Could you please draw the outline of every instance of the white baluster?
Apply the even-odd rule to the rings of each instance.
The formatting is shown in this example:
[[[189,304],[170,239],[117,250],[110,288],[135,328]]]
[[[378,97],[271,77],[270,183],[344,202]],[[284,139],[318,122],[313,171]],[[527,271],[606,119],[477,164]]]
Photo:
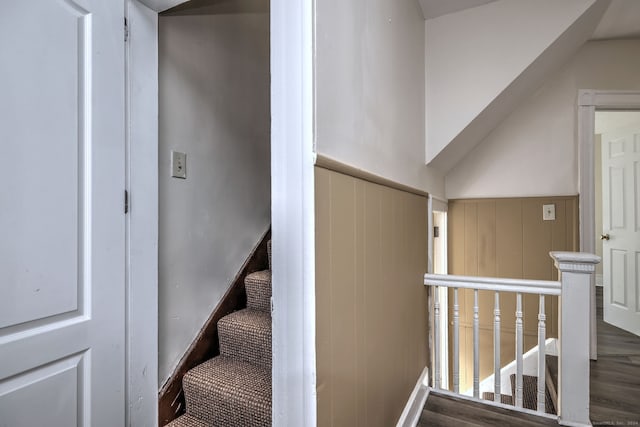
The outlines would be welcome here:
[[[473,319],[473,343],[474,349],[473,354],[474,360],[473,369],[473,394],[475,398],[479,398],[479,317],[478,294],[478,289],[474,289],[474,296]]]
[[[546,325],[545,302],[545,295],[540,295],[539,305],[538,324],[538,385],[537,408],[538,412],[545,412],[545,390],[546,370],[545,366],[546,362],[545,358],[546,354],[545,342],[546,338]]]
[[[458,292],[458,288],[454,288],[453,321],[453,328],[454,326],[453,335],[453,387],[455,393],[459,393],[459,313]]]
[[[516,398],[515,407],[523,407],[523,324],[522,301],[522,294],[517,292],[516,299],[516,387],[515,394]]]
[[[501,402],[501,381],[500,372],[501,368],[500,359],[500,311],[499,292],[495,292],[494,317],[494,391],[494,402]]]
[[[441,344],[440,339],[440,315],[439,292],[439,286],[433,287],[434,301],[434,324],[435,322],[434,335],[435,358],[434,365],[435,370],[434,379],[434,385],[435,389],[440,389],[441,385],[440,356],[440,348]]]

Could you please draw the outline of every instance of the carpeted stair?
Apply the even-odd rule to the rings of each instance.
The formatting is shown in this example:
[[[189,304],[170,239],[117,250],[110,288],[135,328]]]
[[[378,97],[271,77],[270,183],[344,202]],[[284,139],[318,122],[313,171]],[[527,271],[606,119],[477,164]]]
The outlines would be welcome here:
[[[186,403],[186,413],[169,424],[168,427],[252,427],[271,426],[272,391],[271,382],[272,351],[271,346],[272,335],[270,306],[271,292],[271,241],[268,245],[269,270],[254,272],[245,277],[245,288],[247,296],[247,308],[232,313],[222,318],[218,323],[218,332],[220,347],[220,355],[190,370],[183,378],[183,386]]]
[[[547,365],[545,395],[545,412],[549,414],[556,414],[555,397],[557,380],[557,372],[554,377],[554,368],[556,373],[557,357],[546,355]],[[523,408],[533,410],[537,410],[537,384],[538,376],[523,375]],[[510,376],[512,395],[501,395],[501,403],[509,405],[515,405],[516,398],[515,394],[516,386],[516,374]],[[494,393],[490,392],[484,392],[481,399],[494,401]],[[551,366],[551,373],[549,368]]]
[[[504,404],[510,405],[514,405],[513,397],[510,395],[501,394],[501,403]],[[482,398],[485,400],[494,401],[494,396],[496,395],[492,392],[484,392]]]

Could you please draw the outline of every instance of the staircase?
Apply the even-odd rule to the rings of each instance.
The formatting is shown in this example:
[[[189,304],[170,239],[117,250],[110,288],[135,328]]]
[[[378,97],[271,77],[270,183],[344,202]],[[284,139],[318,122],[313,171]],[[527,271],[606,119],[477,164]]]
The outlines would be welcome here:
[[[272,351],[271,346],[272,329],[270,309],[271,289],[271,240],[267,245],[269,264],[269,270],[255,272],[246,276],[245,283],[247,298],[247,308],[232,313],[222,318],[218,323],[218,334],[220,346],[220,355],[211,359],[192,369],[183,377],[183,386],[186,403],[186,413],[170,423],[167,427],[248,427],[271,426],[272,391],[271,382]]]
[[[432,274],[424,274],[424,284],[430,289],[431,329],[430,337],[433,348],[431,385],[427,387],[427,407],[432,393],[457,396],[472,400],[481,405],[496,407],[512,412],[531,414],[559,422],[564,425],[590,425],[589,412],[590,350],[589,313],[592,276],[601,257],[588,253],[549,252],[558,271],[559,281]],[[500,359],[504,353],[501,339],[503,323],[500,296],[504,293],[515,294],[515,314],[515,358],[505,366]],[[493,324],[493,374],[480,382],[480,319],[485,315]],[[525,330],[524,299],[528,294],[537,300],[537,346],[524,353]],[[559,296],[557,310],[559,339],[547,339],[547,311],[544,301],[550,296]],[[467,356],[474,366],[471,371],[473,388],[460,394],[460,366]],[[472,322],[472,351],[466,351],[462,360],[459,341],[468,339],[467,333],[461,334],[461,318],[470,318]],[[446,289],[453,302],[452,322],[447,318],[441,323],[440,289]],[[493,311],[490,306],[480,310],[480,293],[484,291],[493,292]],[[473,305],[460,314],[460,289],[465,292],[461,297],[467,299],[471,292]],[[416,420],[415,397],[405,409],[409,420]],[[447,357],[441,357],[441,347],[451,344],[451,367]],[[512,396],[500,396],[501,390],[516,389]],[[445,390],[449,379],[444,375],[451,373],[451,391]],[[426,386],[421,383],[417,383],[415,396]],[[495,398],[493,405],[477,398],[482,397],[488,399]],[[545,357],[553,354],[562,355],[557,360]],[[514,374],[520,387],[514,387],[515,379],[509,375]],[[483,354],[484,359],[491,359],[491,355]],[[450,336],[450,343],[441,338]],[[483,395],[484,391],[497,393]],[[535,349],[535,361],[531,357]]]
[[[545,412],[548,414],[556,414],[557,400],[557,356],[546,355],[545,394]],[[538,377],[530,375],[523,375],[523,396],[522,408],[537,411],[537,397]],[[501,403],[515,406],[516,398],[515,394],[516,386],[516,375],[511,373],[510,379],[512,394],[510,395],[501,394]],[[481,397],[485,400],[494,401],[494,393],[490,392],[484,392]]]

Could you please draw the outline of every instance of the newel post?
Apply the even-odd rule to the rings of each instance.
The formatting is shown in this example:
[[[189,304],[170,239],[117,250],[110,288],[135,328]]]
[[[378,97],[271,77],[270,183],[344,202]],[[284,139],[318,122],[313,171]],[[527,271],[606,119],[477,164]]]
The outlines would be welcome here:
[[[591,275],[594,274],[596,264],[600,263],[600,257],[589,253],[565,252],[550,252],[558,270],[562,288],[559,304],[559,361],[558,384],[558,413],[560,424],[577,426],[582,425],[591,425],[589,417],[589,405],[590,391],[589,387],[590,363],[590,315]]]

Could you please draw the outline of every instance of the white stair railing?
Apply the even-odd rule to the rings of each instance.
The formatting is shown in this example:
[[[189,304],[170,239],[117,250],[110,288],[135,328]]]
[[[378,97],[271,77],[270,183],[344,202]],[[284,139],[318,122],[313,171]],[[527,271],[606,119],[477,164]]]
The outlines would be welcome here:
[[[500,293],[511,292],[516,294],[515,331],[516,376],[515,383],[515,409],[523,410],[523,315],[522,294],[539,294],[538,315],[538,361],[537,412],[545,413],[545,380],[546,366],[545,351],[546,329],[545,295],[560,296],[559,313],[559,345],[558,418],[562,424],[589,425],[589,341],[590,277],[601,258],[591,254],[566,252],[551,252],[552,257],[559,271],[560,281],[529,280],[429,274],[425,274],[424,285],[434,288],[434,337],[433,386],[436,390],[449,380],[441,377],[441,366],[449,361],[440,361],[440,304],[438,296],[438,287],[453,288],[452,356],[453,364],[452,376],[454,393],[459,393],[460,372],[459,327],[459,289],[473,289],[473,397],[478,399],[480,394],[479,313],[478,292],[482,290],[494,292],[493,327],[494,353],[494,402],[501,403],[501,366],[500,353],[501,321]]]

